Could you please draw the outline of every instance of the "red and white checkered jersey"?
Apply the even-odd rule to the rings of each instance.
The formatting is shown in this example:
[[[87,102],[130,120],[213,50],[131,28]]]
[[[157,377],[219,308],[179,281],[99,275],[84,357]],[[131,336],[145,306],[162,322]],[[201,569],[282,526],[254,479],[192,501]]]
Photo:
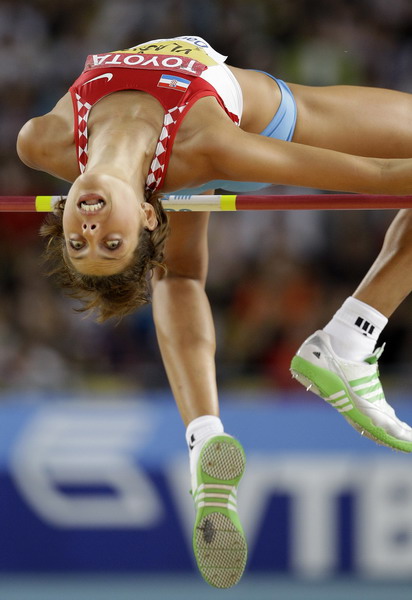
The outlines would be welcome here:
[[[184,37],[164,40],[156,40],[125,50],[88,56],[83,72],[70,88],[74,112],[74,133],[80,172],[84,171],[88,158],[88,119],[92,108],[100,99],[112,93],[123,90],[137,90],[146,92],[155,97],[162,105],[165,111],[163,124],[146,182],[146,189],[154,192],[161,189],[166,173],[176,133],[188,109],[199,99],[206,96],[214,96],[235,124],[239,125],[242,112],[242,97],[239,85],[231,72],[224,64],[225,57],[213,50],[201,37]]]

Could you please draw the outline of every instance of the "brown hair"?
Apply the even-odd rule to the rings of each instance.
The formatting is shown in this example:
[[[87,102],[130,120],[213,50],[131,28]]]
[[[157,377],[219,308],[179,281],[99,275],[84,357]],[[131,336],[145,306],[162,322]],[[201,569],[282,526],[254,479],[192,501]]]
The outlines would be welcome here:
[[[53,213],[48,214],[40,230],[40,234],[48,241],[44,254],[45,261],[49,266],[46,274],[55,276],[60,286],[64,288],[69,296],[81,300],[84,304],[76,311],[83,312],[93,309],[97,310],[97,321],[102,322],[113,317],[120,318],[135,311],[139,307],[150,302],[150,287],[149,276],[153,269],[158,266],[166,270],[163,262],[164,254],[164,247],[168,232],[168,221],[167,214],[163,209],[158,195],[154,195],[148,200],[154,208],[158,222],[156,229],[152,231],[142,228],[136,248],[131,262],[124,271],[107,276],[83,274],[75,270],[67,256],[62,221],[65,199],[58,203]]]

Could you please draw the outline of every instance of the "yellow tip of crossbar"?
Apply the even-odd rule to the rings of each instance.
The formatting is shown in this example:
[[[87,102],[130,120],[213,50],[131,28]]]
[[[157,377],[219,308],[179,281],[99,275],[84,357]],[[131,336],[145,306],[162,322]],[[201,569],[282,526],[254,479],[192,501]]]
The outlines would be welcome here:
[[[220,207],[222,211],[236,211],[236,195],[222,195],[220,201]]]
[[[52,210],[52,200],[53,196],[36,196],[35,203],[35,208],[36,212],[51,212]]]

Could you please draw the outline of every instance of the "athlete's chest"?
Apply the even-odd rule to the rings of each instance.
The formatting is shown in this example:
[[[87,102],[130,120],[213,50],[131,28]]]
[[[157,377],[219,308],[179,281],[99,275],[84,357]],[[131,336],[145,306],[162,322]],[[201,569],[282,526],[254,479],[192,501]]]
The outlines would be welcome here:
[[[161,191],[174,191],[209,180],[214,177],[210,170],[210,144],[214,128],[226,124],[236,128],[214,97],[206,97],[198,100],[186,113],[169,144],[167,158],[162,164],[163,178]],[[156,153],[162,145],[162,132],[164,127],[165,113],[164,109],[156,99],[149,95],[138,91],[123,91],[105,97],[91,109],[88,123],[89,153],[96,149],[92,139],[99,137],[103,131],[108,131],[108,141],[121,144],[118,137],[129,136],[132,148],[134,140],[138,146],[142,123],[150,124],[153,130],[153,137],[146,147],[151,160],[156,163]],[[61,126],[56,134],[54,145],[60,166],[55,169],[64,173],[64,179],[70,172],[70,179],[74,179],[79,173],[76,155],[72,104],[66,101],[60,106]]]

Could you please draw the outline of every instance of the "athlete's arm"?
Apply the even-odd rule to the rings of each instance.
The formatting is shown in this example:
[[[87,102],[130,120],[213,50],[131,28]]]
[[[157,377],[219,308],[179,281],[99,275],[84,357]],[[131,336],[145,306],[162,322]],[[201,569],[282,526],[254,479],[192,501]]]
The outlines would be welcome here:
[[[165,367],[174,396],[182,418],[186,425],[192,420],[202,415],[218,415],[218,398],[214,359],[216,342],[212,316],[205,290],[205,284],[208,267],[208,255],[207,234],[209,214],[205,212],[172,212],[170,216],[170,234],[167,240],[165,250],[166,273],[159,270],[153,277],[153,312],[160,349]]]
[[[277,140],[246,132],[231,126],[216,128],[204,137],[210,141],[207,150],[216,179],[253,181],[347,192],[407,194],[412,192],[412,161],[408,159],[384,159],[361,157],[321,148]]]

